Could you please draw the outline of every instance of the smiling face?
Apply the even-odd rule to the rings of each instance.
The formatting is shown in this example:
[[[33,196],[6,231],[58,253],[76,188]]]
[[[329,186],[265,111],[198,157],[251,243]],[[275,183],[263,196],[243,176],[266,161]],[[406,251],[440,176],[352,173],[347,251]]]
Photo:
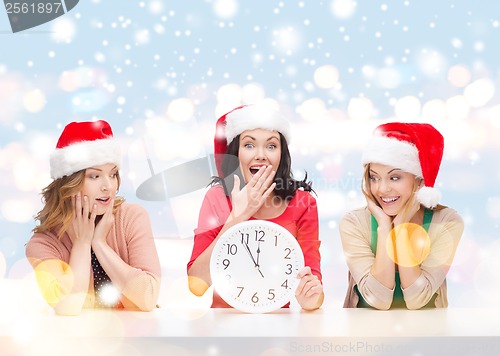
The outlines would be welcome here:
[[[278,132],[262,129],[244,130],[240,135],[240,140],[238,154],[238,158],[240,163],[240,167],[245,183],[246,183],[251,179],[253,175],[257,173],[260,167],[265,166],[272,165],[273,170],[277,170],[280,163],[281,152],[280,137]]]
[[[414,192],[416,182],[415,175],[405,172],[400,169],[380,164],[370,163],[369,174],[369,185],[371,193],[387,215],[392,216],[396,216],[404,207]]]
[[[82,192],[82,196],[88,196],[90,209],[92,209],[93,204],[97,204],[97,215],[102,215],[107,210],[108,205],[112,203],[112,199],[115,198],[118,188],[118,167],[114,164],[107,164],[86,168]]]

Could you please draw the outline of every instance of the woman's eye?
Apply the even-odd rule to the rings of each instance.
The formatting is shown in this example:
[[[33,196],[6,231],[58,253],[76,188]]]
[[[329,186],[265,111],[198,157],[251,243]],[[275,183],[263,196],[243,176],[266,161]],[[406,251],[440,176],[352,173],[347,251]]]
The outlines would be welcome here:
[[[370,181],[374,182],[380,180],[378,179],[380,178],[371,176],[369,177]]]
[[[247,143],[243,146],[246,148],[253,148],[253,144],[249,143]]]
[[[391,180],[396,181],[400,179],[400,177],[398,176],[393,176],[392,175]]]
[[[268,149],[272,150],[276,149],[276,145],[272,144],[271,144],[267,146],[268,148]]]

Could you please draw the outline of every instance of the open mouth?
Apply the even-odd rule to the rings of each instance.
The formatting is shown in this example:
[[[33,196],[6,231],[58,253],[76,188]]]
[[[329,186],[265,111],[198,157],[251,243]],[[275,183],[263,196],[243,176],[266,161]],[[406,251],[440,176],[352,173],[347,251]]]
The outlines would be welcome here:
[[[101,198],[97,198],[95,199],[101,202],[104,202],[105,203],[109,201],[111,199],[108,197],[103,198],[105,197]]]
[[[267,167],[264,165],[260,166],[253,166],[249,168],[251,174],[254,175],[258,172],[261,167]]]

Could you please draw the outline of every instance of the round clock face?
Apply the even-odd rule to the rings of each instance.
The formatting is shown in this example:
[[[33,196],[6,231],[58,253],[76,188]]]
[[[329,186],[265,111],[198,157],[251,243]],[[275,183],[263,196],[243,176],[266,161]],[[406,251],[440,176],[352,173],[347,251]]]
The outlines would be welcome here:
[[[294,295],[299,281],[297,274],[304,266],[304,257],[301,248],[296,239],[288,230],[277,224],[262,220],[250,220],[236,225],[226,231],[218,240],[211,255],[210,266],[211,279],[216,291],[231,306],[245,312],[258,313],[264,313],[279,309],[288,303]]]

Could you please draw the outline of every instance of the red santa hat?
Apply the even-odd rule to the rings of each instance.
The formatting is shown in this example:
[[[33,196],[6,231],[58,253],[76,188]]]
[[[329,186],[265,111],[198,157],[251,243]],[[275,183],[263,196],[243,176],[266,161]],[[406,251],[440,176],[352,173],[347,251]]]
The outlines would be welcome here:
[[[55,151],[53,151],[50,157],[51,178],[56,179],[61,178],[90,167],[110,163],[114,163],[119,167],[121,163],[121,149],[119,144],[113,137],[113,133],[109,124],[106,121],[101,120],[93,122],[72,122],[65,127],[57,143]]]
[[[233,140],[237,136],[246,130],[263,129],[280,132],[285,138],[288,144],[290,141],[290,125],[287,119],[278,111],[269,105],[260,102],[260,104],[244,105],[236,108],[220,117],[217,121],[216,126],[216,132],[214,140],[214,146],[215,160],[218,173],[220,177],[224,176],[222,169],[222,162],[227,151],[227,147]]]
[[[434,208],[439,202],[441,194],[434,186],[443,155],[444,143],[443,136],[432,125],[423,123],[395,123],[380,124],[374,131],[374,136],[370,141],[364,151],[362,157],[362,161],[363,165],[370,163],[377,163],[399,168],[416,176],[423,179],[424,185],[416,193],[417,200],[423,205],[428,208]]]

